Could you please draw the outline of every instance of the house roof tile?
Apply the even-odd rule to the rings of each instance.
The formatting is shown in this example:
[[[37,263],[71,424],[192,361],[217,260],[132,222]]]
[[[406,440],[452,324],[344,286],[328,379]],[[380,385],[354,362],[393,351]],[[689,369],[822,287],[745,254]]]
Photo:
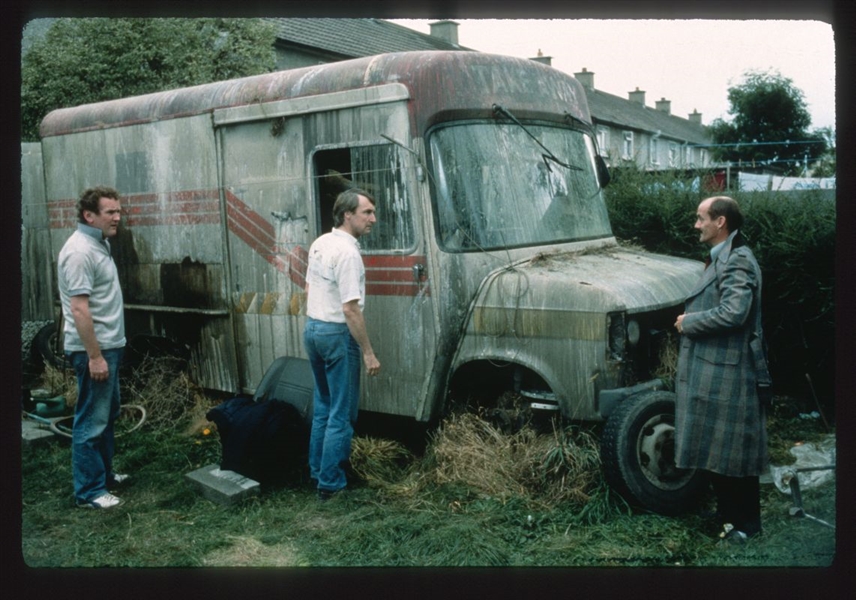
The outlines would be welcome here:
[[[709,138],[703,125],[635,102],[594,89],[586,88],[586,94],[590,111],[594,120],[601,123],[618,127],[635,129],[652,133],[660,132],[662,137],[698,144],[704,144],[709,143]]]
[[[270,18],[277,28],[277,38],[285,42],[323,50],[351,58],[394,52],[417,50],[469,50],[469,48],[450,43],[440,38],[415,31],[388,21],[370,18]]]

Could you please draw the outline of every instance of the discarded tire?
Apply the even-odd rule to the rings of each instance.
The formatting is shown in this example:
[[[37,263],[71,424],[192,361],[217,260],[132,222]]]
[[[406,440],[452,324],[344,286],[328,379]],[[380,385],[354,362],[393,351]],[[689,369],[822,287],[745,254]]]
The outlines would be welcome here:
[[[61,336],[58,332],[56,323],[52,322],[40,329],[35,336],[30,347],[31,358],[38,367],[44,364],[59,368],[64,368],[68,366],[63,353],[61,341]]]

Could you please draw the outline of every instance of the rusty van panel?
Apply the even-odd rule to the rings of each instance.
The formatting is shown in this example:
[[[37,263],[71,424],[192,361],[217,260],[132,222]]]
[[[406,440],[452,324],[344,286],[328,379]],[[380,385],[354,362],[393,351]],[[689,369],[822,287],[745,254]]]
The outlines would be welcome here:
[[[48,225],[48,214],[45,195],[41,145],[37,143],[21,143],[21,170],[22,228],[21,251],[22,285],[21,289],[22,309],[21,319],[27,321],[46,321],[54,318],[53,298],[56,275],[52,266],[52,255]]]
[[[556,311],[604,313],[622,309],[630,313],[650,311],[684,302],[701,270],[701,262],[629,250],[615,245],[590,251],[542,254],[494,274],[483,287],[483,291],[476,303],[482,307],[521,307],[545,312],[546,316]]]
[[[140,204],[132,210],[130,205],[126,207],[124,225],[132,227],[131,217],[142,225],[158,224],[154,219],[162,217],[161,224],[188,222],[191,211],[176,211],[175,215],[168,214],[173,204],[198,200],[198,195],[214,192],[213,199],[217,199],[217,173],[216,150],[210,117],[202,116],[165,122],[156,126],[132,125],[50,137],[42,140],[46,186],[46,196],[49,201],[71,198],[76,199],[82,190],[96,183],[110,185],[116,188],[124,198],[139,197]],[[168,243],[160,242],[160,247],[168,252]],[[172,253],[173,260],[182,260],[178,253]]]
[[[493,102],[503,104],[513,95],[514,102],[504,107],[523,117],[549,116],[555,120],[566,113],[589,123],[586,99],[582,87],[574,78],[555,69],[530,60],[482,53],[461,51],[457,52],[410,52],[386,54],[202,85],[54,111],[45,118],[39,131],[43,138],[78,132],[175,119],[208,113],[221,109],[331,93],[401,82],[409,87],[413,104],[410,112],[414,130],[421,133],[434,122],[451,116],[485,116],[491,114]]]
[[[76,226],[75,201],[80,191],[95,182],[113,186],[120,192],[123,213],[119,231],[112,244],[119,271],[126,303],[169,307],[210,309],[226,307],[223,265],[224,255],[221,228],[222,219],[217,179],[215,144],[209,118],[199,117],[172,121],[153,126],[135,125],[48,138],[43,141],[50,227],[63,240]],[[79,160],[68,160],[69,156],[86,157]]]
[[[702,269],[701,263],[610,246],[590,251],[542,254],[497,270],[483,281],[471,308],[464,337],[454,361],[455,368],[469,361],[488,360],[521,364],[543,377],[555,394],[564,416],[576,419],[598,419],[595,397],[601,379],[612,377],[607,358],[609,314],[614,312],[647,313],[682,304]]]

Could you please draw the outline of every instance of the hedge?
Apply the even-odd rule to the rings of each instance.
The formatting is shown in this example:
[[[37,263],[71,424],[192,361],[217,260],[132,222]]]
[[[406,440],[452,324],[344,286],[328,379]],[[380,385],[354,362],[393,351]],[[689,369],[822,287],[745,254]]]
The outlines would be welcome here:
[[[759,263],[763,274],[762,314],[776,393],[820,403],[828,417],[832,416],[834,389],[834,284],[836,211],[834,193],[820,190],[806,190],[789,192],[714,192],[706,183],[713,181],[712,176],[703,174],[690,179],[674,174],[652,174],[631,168],[613,172],[613,178],[605,194],[615,236],[621,241],[634,243],[654,252],[702,260],[709,249],[698,242],[698,232],[693,228],[697,206],[701,200],[712,195],[726,193],[739,202],[745,217],[743,232]]]

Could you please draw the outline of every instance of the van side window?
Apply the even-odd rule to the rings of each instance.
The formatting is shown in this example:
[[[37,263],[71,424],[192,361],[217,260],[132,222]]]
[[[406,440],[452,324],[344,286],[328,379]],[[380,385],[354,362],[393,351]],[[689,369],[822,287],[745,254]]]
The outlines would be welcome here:
[[[376,202],[377,222],[370,234],[360,239],[360,244],[364,251],[405,250],[412,248],[415,242],[410,202],[402,161],[397,148],[391,144],[385,144],[316,151],[313,160],[313,165],[320,216],[319,233],[329,232],[333,226],[332,209],[338,194],[346,189],[354,187],[365,190],[373,196]]]

